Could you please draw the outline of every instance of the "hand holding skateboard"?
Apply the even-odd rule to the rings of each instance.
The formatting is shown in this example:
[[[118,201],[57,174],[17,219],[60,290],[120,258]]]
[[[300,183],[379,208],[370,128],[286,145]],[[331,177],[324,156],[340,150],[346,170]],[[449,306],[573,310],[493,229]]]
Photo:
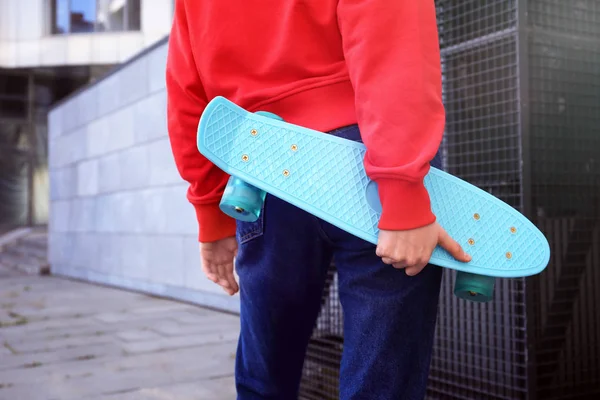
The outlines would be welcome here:
[[[396,268],[401,269],[405,269],[407,275],[412,276],[416,275],[428,264],[435,247],[439,245],[458,261],[467,262],[471,261],[471,257],[465,252],[458,242],[451,238],[447,232],[437,222],[423,227],[409,230],[395,231],[380,230],[378,240],[376,253],[381,258],[384,263],[392,265]]]

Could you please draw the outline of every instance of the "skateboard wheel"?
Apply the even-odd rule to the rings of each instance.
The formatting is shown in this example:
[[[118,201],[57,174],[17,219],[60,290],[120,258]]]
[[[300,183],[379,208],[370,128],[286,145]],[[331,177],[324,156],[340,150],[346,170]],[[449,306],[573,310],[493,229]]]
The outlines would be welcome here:
[[[227,215],[238,220],[248,222],[254,222],[259,218],[266,195],[266,192],[248,184],[242,180],[232,176],[229,179],[220,203],[220,209]]]
[[[275,114],[265,111],[257,111],[256,114],[281,121],[284,119]]]
[[[487,302],[492,300],[494,290],[495,278],[487,276],[474,274],[460,271],[457,271],[454,288],[454,293],[458,298],[478,302]]]

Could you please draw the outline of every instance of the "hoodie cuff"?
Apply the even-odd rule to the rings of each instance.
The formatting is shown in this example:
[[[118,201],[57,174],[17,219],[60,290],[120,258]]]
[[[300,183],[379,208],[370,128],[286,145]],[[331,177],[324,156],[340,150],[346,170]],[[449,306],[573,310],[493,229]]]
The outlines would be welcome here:
[[[217,241],[229,237],[235,236],[236,232],[236,220],[230,217],[221,211],[218,202],[214,204],[201,204],[203,205],[194,204],[199,228],[198,240],[205,243]]]
[[[382,212],[378,227],[382,230],[407,230],[414,229],[434,223],[436,218],[431,209],[431,204],[429,195],[422,181],[417,183],[394,179],[387,179],[376,180],[382,207]]]

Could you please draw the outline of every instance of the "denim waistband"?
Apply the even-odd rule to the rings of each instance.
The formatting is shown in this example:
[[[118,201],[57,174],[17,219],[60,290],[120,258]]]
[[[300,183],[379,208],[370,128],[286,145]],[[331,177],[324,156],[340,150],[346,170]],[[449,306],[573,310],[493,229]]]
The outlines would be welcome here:
[[[329,132],[328,133],[333,135],[339,137],[355,141],[362,142],[362,141],[358,125],[354,124],[335,129]]]

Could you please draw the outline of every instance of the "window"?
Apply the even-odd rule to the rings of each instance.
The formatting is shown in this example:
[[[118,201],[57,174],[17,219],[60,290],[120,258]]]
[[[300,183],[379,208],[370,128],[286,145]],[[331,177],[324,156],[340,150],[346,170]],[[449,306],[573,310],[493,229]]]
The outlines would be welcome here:
[[[106,32],[139,31],[141,27],[141,23],[140,0],[52,0],[52,34],[58,34],[96,32]]]

